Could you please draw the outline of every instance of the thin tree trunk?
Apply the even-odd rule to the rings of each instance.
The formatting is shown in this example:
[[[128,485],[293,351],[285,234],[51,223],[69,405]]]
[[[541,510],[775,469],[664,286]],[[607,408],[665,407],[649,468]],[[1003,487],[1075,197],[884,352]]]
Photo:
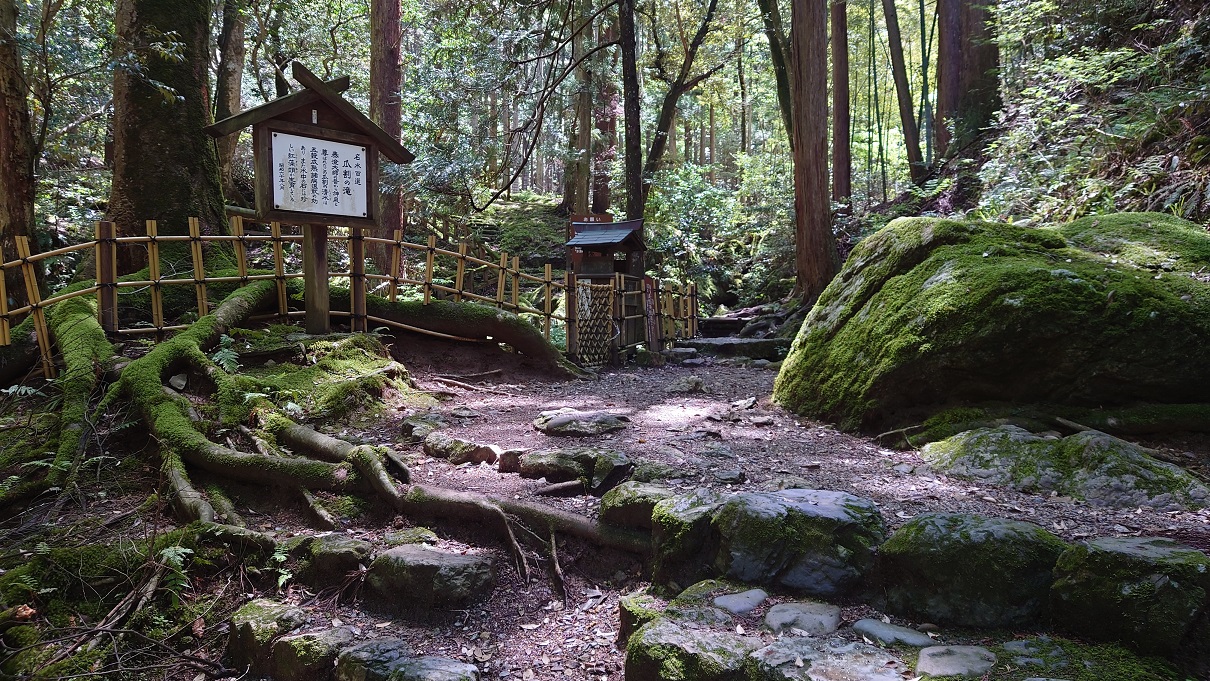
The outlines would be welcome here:
[[[790,82],[791,76],[788,64],[792,60],[791,50],[792,46],[787,40],[779,8],[778,0],[757,0],[769,46],[771,60],[774,72],[779,109],[791,150],[795,148],[791,87]]]
[[[918,185],[923,183],[926,172],[921,152],[919,133],[915,120],[911,95],[909,88],[903,49],[898,20],[895,0],[882,0],[887,29],[888,43],[904,141],[909,164],[909,169],[912,182]]]
[[[402,82],[401,45],[402,32],[399,0],[372,0],[370,10],[371,69],[370,74],[370,117],[391,137],[398,139],[401,133],[401,105],[400,90]],[[388,185],[380,196],[380,224],[387,235],[397,229],[402,229],[402,197],[399,190]],[[366,243],[365,251],[380,273],[391,273],[392,248],[388,244]]]
[[[33,236],[35,188],[34,153],[34,140],[21,52],[16,40],[16,26],[18,11],[16,0],[0,0],[0,261],[16,259],[16,236]],[[12,268],[5,275],[6,292],[16,306],[22,306],[28,302],[20,269]],[[31,243],[31,248],[37,248],[37,243]]]
[[[737,77],[740,96],[739,124],[740,132],[740,140],[739,153],[746,154],[749,150],[749,105],[747,87],[744,68],[744,48],[741,34],[736,40],[737,69]],[[742,30],[741,25],[737,25],[737,33]]]
[[[926,12],[925,0],[919,0],[919,11],[921,54],[921,71],[922,83],[921,92],[922,120],[921,124],[925,146],[924,161],[926,169],[933,166],[933,116],[930,86],[930,71],[931,35],[927,30],[928,23]],[[937,18],[935,12],[931,18]]]
[[[641,93],[638,81],[634,11],[634,0],[619,0],[619,18],[620,48],[622,60],[623,97],[625,137],[626,219],[642,219],[644,210],[645,194],[643,177],[642,140],[640,114]]]
[[[827,32],[828,10],[823,1],[796,2],[792,14],[791,45],[791,92],[793,96],[795,216],[797,293],[808,304],[814,301],[839,269],[839,260],[830,220],[827,157]]]
[[[215,120],[222,120],[242,111],[241,93],[245,59],[245,3],[241,0],[225,0],[223,4],[222,25],[218,38],[219,60],[217,69],[215,91]],[[227,202],[236,205],[248,206],[249,202],[244,199],[234,180],[233,160],[240,133],[234,133],[216,140],[221,185]]]
[[[852,168],[850,127],[849,57],[848,52],[847,0],[835,0],[830,6],[832,69],[832,200],[844,205],[852,195]]]

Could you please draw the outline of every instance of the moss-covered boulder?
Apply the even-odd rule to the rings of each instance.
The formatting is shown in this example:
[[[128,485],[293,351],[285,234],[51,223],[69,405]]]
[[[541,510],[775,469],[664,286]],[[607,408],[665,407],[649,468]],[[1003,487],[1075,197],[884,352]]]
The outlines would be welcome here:
[[[1029,492],[1053,492],[1085,500],[1091,505],[1114,508],[1152,507],[1164,511],[1203,507],[1210,503],[1210,490],[1186,471],[1175,465],[1155,459],[1139,446],[1098,431],[1086,431],[1061,439],[1040,437],[1014,425],[971,430],[925,446],[921,455],[928,463],[949,474],[1010,487]]]
[[[1206,632],[1198,623],[1203,622],[1210,604],[1210,556],[1163,538],[1102,538],[1072,547],[1061,556],[1055,569],[1055,581],[1051,591],[1054,619],[1060,627],[1085,638],[1119,641],[1143,653],[1170,656],[1198,651],[1203,656],[1210,652],[1204,640],[1193,640]],[[1190,665],[1205,668],[1210,662],[1208,656],[1200,660],[1186,660]]]
[[[844,595],[873,563],[874,549],[885,539],[885,526],[873,501],[842,492],[825,490],[789,489],[775,492],[737,494],[728,498],[715,515],[713,524],[718,536],[718,548],[713,562],[716,573],[742,582],[775,586],[799,593],[824,597]]]
[[[692,627],[661,618],[641,627],[630,639],[626,647],[625,675],[626,681],[744,681],[746,677],[743,668],[746,655],[760,645],[760,639],[727,632],[720,632]]]
[[[628,417],[602,411],[584,412],[565,407],[560,409],[541,412],[533,423],[534,428],[548,435],[556,436],[587,437],[602,435],[622,430],[627,426]]]
[[[449,435],[442,431],[432,431],[423,440],[423,451],[429,456],[448,460],[452,464],[459,465],[465,463],[482,463],[495,464],[501,449],[494,445],[474,442]]]
[[[917,423],[942,410],[960,404],[1008,403],[1110,408],[1144,403],[1175,404],[1204,402],[1210,367],[1210,287],[1190,274],[1210,263],[1210,236],[1194,224],[1161,214],[1123,214],[1088,218],[1057,227],[1038,228],[926,218],[900,218],[857,245],[839,274],[825,290],[803,324],[775,383],[775,398],[794,412],[836,422],[846,429],[884,430]]]
[[[652,513],[653,563],[653,582],[676,589],[692,583],[710,575],[713,556],[717,549],[717,537],[712,534],[711,525],[715,513],[724,500],[720,495],[707,489],[698,489],[692,494],[673,497],[657,503]]]
[[[639,628],[661,616],[662,607],[658,600],[644,591],[619,596],[619,627],[618,642],[624,645]]]
[[[1045,616],[1055,563],[1068,545],[1051,533],[1032,523],[964,514],[930,513],[916,517],[894,533],[879,549],[876,566],[871,575],[869,589],[876,604],[893,614],[922,621],[977,627],[1013,627],[1040,621]]]
[[[626,482],[612,489],[602,496],[600,511],[600,522],[620,527],[641,528],[650,529],[652,525],[652,514],[657,503],[676,495],[673,489],[660,485],[637,482]]]
[[[429,410],[406,417],[401,423],[400,430],[402,438],[406,442],[414,444],[423,442],[430,433],[448,426],[445,416],[439,412]]]
[[[336,661],[335,681],[386,681],[392,672],[404,661],[413,657],[415,653],[410,645],[402,639],[382,638],[367,641],[341,651]]]
[[[471,664],[447,658],[432,656],[425,656],[403,661],[399,665],[388,677],[388,681],[480,681],[480,674],[478,668]]]
[[[307,622],[307,614],[301,608],[265,599],[257,599],[244,605],[232,615],[228,645],[228,654],[233,669],[250,669],[252,674],[262,674],[268,672],[270,667],[272,644],[279,637]]]
[[[606,447],[574,447],[530,452],[521,455],[519,470],[521,477],[534,479],[544,478],[551,483],[579,480],[583,482],[585,489],[593,493],[601,494],[618,484],[630,473],[635,464],[622,452]]]
[[[316,679],[326,679],[330,677],[341,648],[351,644],[356,636],[353,628],[345,626],[323,631],[281,637],[272,646],[272,675],[275,681],[312,681]]]
[[[390,549],[377,555],[369,567],[366,579],[367,586],[376,597],[376,603],[381,609],[393,611],[412,611],[423,608],[464,605],[487,595],[494,586],[495,578],[494,562],[489,556],[472,553],[455,553],[418,544],[409,544]]]
[[[309,544],[310,559],[305,567],[300,573],[300,577],[305,583],[319,587],[330,586],[338,583],[350,573],[359,570],[360,566],[368,565],[374,551],[374,546],[368,542],[341,534],[330,534],[315,537]]]

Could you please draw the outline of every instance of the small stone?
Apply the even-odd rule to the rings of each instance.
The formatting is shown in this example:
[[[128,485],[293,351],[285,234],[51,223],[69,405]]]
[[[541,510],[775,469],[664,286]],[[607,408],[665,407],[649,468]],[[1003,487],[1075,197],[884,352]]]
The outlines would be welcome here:
[[[762,358],[763,359],[757,359],[752,361],[748,366],[754,369],[765,369],[771,364],[770,360]]]
[[[424,441],[429,434],[438,429],[446,427],[447,423],[440,413],[430,411],[410,416],[404,419],[401,425],[401,435],[406,442],[417,443]]]
[[[688,394],[703,393],[707,392],[705,386],[703,379],[695,375],[677,377],[665,388],[665,392],[677,394]]]
[[[912,629],[872,619],[862,619],[853,624],[854,631],[878,643],[885,645],[892,645],[898,643],[915,647],[928,647],[933,645],[933,639],[926,634]]]
[[[767,611],[764,621],[765,626],[775,633],[780,633],[794,629],[798,629],[814,636],[821,636],[833,633],[838,629],[841,615],[841,608],[833,604],[813,602],[790,602],[775,605]]]
[[[568,408],[541,412],[538,418],[533,423],[534,428],[548,435],[582,437],[596,436],[615,432],[625,428],[629,418],[606,412],[583,412]]]
[[[725,484],[738,484],[743,483],[746,479],[746,475],[742,470],[734,469],[727,469],[712,472],[712,474],[716,481]]]
[[[473,409],[462,405],[452,408],[449,413],[453,416],[460,418],[477,418],[481,416],[481,414]]]
[[[519,473],[521,469],[521,458],[526,450],[522,449],[505,449],[500,452],[497,461],[497,470],[501,473]]]
[[[178,391],[182,391],[186,388],[188,380],[186,373],[180,373],[169,378],[169,386]]]
[[[698,367],[706,365],[706,360],[699,358],[695,358],[693,359],[687,359],[681,362],[681,366],[692,367]]]
[[[768,593],[761,589],[751,589],[741,593],[721,595],[713,599],[713,604],[717,607],[736,615],[745,615],[756,608],[768,598]]]
[[[985,648],[974,646],[934,646],[921,650],[915,670],[917,674],[933,676],[980,676],[992,668],[996,661],[996,656]]]
[[[764,415],[752,417],[749,422],[755,426],[768,426],[773,425],[775,421],[773,417]]]
[[[396,546],[408,544],[435,544],[439,541],[439,537],[435,532],[428,528],[422,527],[413,527],[387,533],[383,538],[385,543],[391,546]]]
[[[457,465],[465,463],[485,463],[492,464],[496,462],[500,448],[489,444],[476,443],[447,435],[439,430],[428,434],[425,438],[423,444],[423,451],[429,456],[448,460],[452,464]]]

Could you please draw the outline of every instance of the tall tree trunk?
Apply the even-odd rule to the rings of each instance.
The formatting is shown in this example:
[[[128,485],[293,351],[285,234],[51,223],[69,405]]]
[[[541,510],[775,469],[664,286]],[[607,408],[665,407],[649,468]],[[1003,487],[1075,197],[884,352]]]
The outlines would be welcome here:
[[[636,34],[634,16],[634,0],[619,0],[619,26],[622,63],[623,97],[625,138],[626,214],[627,219],[642,219],[644,211],[645,193],[643,176],[642,139],[640,113],[641,93],[638,80]]]
[[[370,10],[370,118],[393,138],[398,139],[401,133],[401,102],[400,89],[402,84],[401,13],[399,0],[372,0]],[[380,195],[380,225],[389,236],[396,229],[402,229],[402,197],[399,188],[388,186]],[[365,243],[365,251],[380,273],[391,273],[392,248],[385,243]],[[387,162],[379,158],[379,163]]]
[[[16,0],[0,0],[0,261],[16,259],[16,236],[32,237],[34,232],[35,175],[34,168],[34,140],[21,52],[16,40],[16,27],[18,8]],[[28,302],[24,282],[20,270],[15,268],[7,271],[5,282],[7,294],[19,308]],[[31,248],[37,248],[37,243],[31,243]]]
[[[921,152],[919,132],[915,120],[911,95],[909,88],[895,0],[882,0],[887,29],[888,43],[904,141],[909,164],[910,175],[912,182],[918,185],[923,183],[926,172]]]
[[[832,68],[832,200],[841,204],[847,203],[852,194],[852,165],[850,127],[849,56],[848,51],[847,0],[833,0],[830,6]]]
[[[925,147],[924,158],[926,169],[933,165],[933,110],[930,86],[930,75],[931,33],[928,29],[929,16],[926,12],[925,0],[919,0],[919,13],[921,56],[921,125]],[[935,20],[935,12],[931,17]]]
[[[757,0],[769,45],[771,61],[774,72],[779,108],[791,150],[795,147],[792,104],[793,100],[790,81],[791,77],[789,63],[792,58],[792,45],[787,41],[786,34],[780,12],[778,0]],[[802,2],[807,0],[797,0]]]
[[[204,233],[215,234],[226,230],[216,148],[202,129],[210,122],[207,90],[210,37],[210,3],[204,0],[118,0],[115,11],[116,51],[121,60],[129,53],[145,55],[142,74],[123,67],[114,70],[114,167],[108,215],[123,236],[145,234],[145,220],[157,219],[161,235],[188,234],[187,217],[198,217]],[[164,58],[147,46],[171,30],[176,32],[182,45],[181,60]],[[146,256],[131,248],[119,251],[119,265],[121,272],[136,270]],[[154,81],[173,89],[173,97],[150,83]]]
[[[239,113],[242,109],[241,93],[245,59],[245,0],[225,0],[223,4],[222,25],[218,38],[219,58],[216,77],[215,94],[215,119],[220,120]],[[216,144],[221,186],[228,202],[246,206],[251,205],[240,192],[234,180],[233,160],[240,133],[233,133],[217,140]]]
[[[963,146],[974,138],[982,128],[987,126],[999,104],[997,68],[999,56],[988,22],[990,15],[982,0],[938,0],[939,35],[937,87],[936,142],[938,156],[952,155],[954,148]]]
[[[740,98],[739,124],[740,132],[740,140],[739,153],[746,154],[749,150],[749,125],[750,107],[744,68],[744,47],[741,34],[737,38],[736,45],[737,67],[737,76]],[[741,30],[738,26],[737,33]]]
[[[598,139],[594,142],[593,159],[593,170],[592,213],[601,214],[610,212],[612,200],[611,189],[611,166],[617,155],[617,118],[621,104],[618,91],[611,75],[612,70],[600,69],[592,75],[596,81],[598,95],[595,110]],[[601,31],[600,43],[614,42],[615,34],[612,26],[608,26]]]
[[[590,206],[591,164],[592,91],[591,86],[592,76],[586,59],[577,70],[576,78],[578,90],[575,103],[576,129],[575,192],[573,206],[573,213],[587,214]],[[584,58],[586,37],[590,28],[588,23],[591,12],[591,0],[579,0],[579,16],[574,23],[579,29],[573,40],[573,60]]]
[[[797,293],[808,304],[815,300],[839,269],[839,260],[830,220],[827,156],[827,32],[828,10],[824,0],[803,0],[795,3],[792,14],[790,71],[795,145],[793,154],[794,166]]]

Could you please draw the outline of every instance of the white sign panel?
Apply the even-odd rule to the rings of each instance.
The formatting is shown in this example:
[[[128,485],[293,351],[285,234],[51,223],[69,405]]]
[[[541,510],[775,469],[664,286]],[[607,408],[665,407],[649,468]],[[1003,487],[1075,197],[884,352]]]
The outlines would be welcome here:
[[[356,217],[368,217],[368,196],[367,147],[276,132],[272,132],[273,209]]]

